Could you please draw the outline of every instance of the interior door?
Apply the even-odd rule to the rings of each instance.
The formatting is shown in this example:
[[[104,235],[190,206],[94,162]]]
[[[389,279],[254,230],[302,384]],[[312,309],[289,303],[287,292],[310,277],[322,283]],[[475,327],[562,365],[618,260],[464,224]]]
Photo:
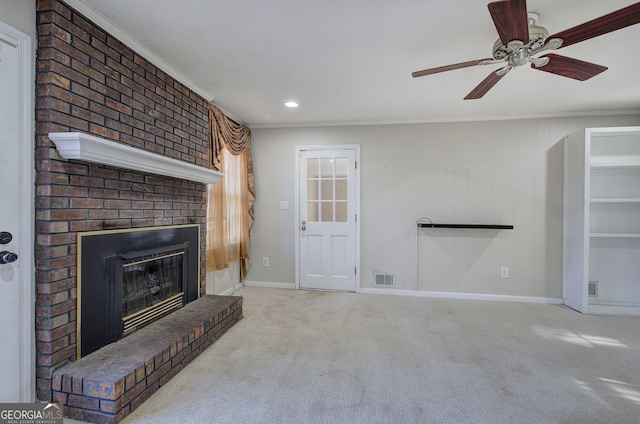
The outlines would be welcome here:
[[[2,178],[0,185],[0,323],[0,402],[32,402],[34,397],[33,377],[34,371],[33,348],[34,333],[33,312],[33,286],[32,233],[31,229],[33,202],[32,174],[33,162],[32,101],[33,95],[31,38],[5,24],[0,21],[0,143]]]
[[[299,191],[298,214],[299,218],[298,239],[299,252],[298,257],[299,287],[303,289],[346,291],[356,291],[357,260],[356,161],[356,149],[338,148],[323,148],[298,150],[298,181]]]

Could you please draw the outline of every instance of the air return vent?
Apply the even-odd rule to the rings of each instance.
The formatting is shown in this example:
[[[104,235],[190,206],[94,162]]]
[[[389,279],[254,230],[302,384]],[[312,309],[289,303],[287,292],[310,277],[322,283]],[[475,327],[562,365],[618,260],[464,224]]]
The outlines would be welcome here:
[[[383,287],[394,287],[395,285],[395,274],[383,273],[376,273],[378,272],[374,273],[374,286]]]
[[[588,286],[588,295],[591,297],[597,297],[598,295],[598,282],[596,281],[589,281]]]

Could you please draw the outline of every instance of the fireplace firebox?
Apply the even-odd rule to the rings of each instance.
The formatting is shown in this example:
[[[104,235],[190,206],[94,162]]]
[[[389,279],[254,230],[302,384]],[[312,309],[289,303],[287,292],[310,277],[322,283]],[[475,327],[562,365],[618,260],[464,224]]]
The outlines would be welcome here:
[[[128,230],[103,231],[82,233],[78,235],[79,278],[78,283],[79,312],[78,327],[78,359],[124,337],[167,315],[199,297],[199,224],[170,227],[158,227]]]
[[[181,245],[153,251],[129,253],[115,257],[116,292],[120,288],[117,298],[121,298],[121,309],[118,315],[122,316],[122,337],[127,335],[163,316],[183,306],[183,284],[184,276],[183,257],[185,253],[185,245]],[[116,271],[121,268],[120,274]]]

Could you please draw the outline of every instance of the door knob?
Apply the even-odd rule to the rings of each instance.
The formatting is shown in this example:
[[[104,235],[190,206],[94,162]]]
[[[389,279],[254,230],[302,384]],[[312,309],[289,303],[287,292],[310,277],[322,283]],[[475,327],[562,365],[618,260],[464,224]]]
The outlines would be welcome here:
[[[306,227],[304,224],[301,228],[302,231],[306,231]]]
[[[17,254],[6,251],[2,251],[1,253],[0,251],[0,264],[5,264],[9,263],[14,262],[18,259],[18,255]]]
[[[12,234],[8,232],[2,231],[4,232],[0,232],[0,244],[8,244],[12,239]]]

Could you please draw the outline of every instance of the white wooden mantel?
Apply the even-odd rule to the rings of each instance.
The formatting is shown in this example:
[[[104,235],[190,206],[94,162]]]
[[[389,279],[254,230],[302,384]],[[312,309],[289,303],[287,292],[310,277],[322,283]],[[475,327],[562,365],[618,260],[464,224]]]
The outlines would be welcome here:
[[[117,142],[78,132],[53,132],[48,135],[54,143],[61,156],[66,159],[75,159],[139,171],[209,184],[217,182],[223,175],[222,173],[206,168],[122,144]]]

